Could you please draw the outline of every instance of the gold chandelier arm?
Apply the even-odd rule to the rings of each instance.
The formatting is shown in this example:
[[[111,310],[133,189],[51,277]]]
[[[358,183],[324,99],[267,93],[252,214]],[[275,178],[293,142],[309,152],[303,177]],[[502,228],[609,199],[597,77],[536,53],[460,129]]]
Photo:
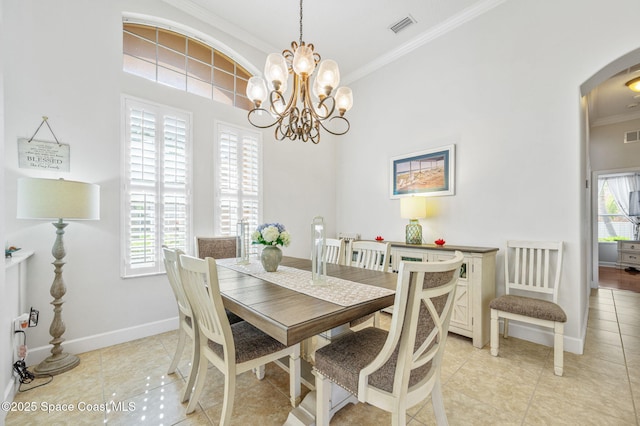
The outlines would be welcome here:
[[[319,121],[320,126],[326,131],[333,135],[340,136],[346,134],[350,129],[350,122],[345,117],[341,116],[335,116],[326,121]],[[328,123],[332,122],[334,120],[340,120],[346,124],[346,128],[343,132],[337,131],[333,131],[326,126],[325,127],[325,122]]]

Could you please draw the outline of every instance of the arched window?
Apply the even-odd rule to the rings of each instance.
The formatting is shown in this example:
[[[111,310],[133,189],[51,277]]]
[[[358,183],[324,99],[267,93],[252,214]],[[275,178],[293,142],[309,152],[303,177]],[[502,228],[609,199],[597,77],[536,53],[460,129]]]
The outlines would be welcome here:
[[[176,32],[155,26],[136,23],[123,22],[123,71],[178,89],[246,110],[253,108],[253,104],[245,95],[247,82],[251,75],[247,70],[223,53],[200,41]]]

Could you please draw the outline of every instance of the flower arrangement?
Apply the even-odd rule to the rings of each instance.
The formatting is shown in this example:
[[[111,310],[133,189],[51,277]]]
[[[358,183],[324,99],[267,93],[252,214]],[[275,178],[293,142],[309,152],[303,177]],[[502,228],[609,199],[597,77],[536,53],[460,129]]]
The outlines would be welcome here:
[[[255,244],[289,246],[290,242],[290,234],[281,223],[266,223],[259,226],[252,234],[252,243]]]

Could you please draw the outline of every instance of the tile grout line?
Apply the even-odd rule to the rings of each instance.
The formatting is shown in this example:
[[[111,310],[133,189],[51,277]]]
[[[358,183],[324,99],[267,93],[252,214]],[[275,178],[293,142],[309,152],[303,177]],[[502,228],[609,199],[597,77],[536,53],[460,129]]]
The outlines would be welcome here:
[[[616,292],[612,291],[612,297],[618,331],[625,365],[625,369],[627,374],[627,381],[631,397],[631,401],[634,412],[636,419],[636,425],[637,425],[640,417],[636,406],[633,389],[631,385],[631,377],[629,373],[629,369],[628,364],[627,357],[625,349],[624,341],[622,338],[622,333],[620,325],[620,319],[618,315],[616,300],[615,295]]]

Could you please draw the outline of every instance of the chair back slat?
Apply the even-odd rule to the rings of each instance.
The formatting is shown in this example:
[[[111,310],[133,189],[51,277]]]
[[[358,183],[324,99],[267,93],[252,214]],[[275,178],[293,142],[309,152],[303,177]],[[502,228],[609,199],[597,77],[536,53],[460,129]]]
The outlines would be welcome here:
[[[367,269],[380,271],[384,272],[388,271],[389,264],[390,244],[382,242],[360,241],[353,241],[350,246],[347,262],[348,265]]]
[[[344,264],[344,257],[345,243],[343,239],[326,238],[325,243],[326,244],[325,261],[326,263],[337,264],[341,265]]]
[[[512,289],[521,292],[531,292],[551,295],[554,303],[557,303],[557,298],[563,255],[563,242],[556,242],[508,241],[505,256],[505,280],[506,294],[512,294]]]
[[[215,260],[211,258],[202,259],[185,255],[180,255],[180,272],[185,290],[193,311],[201,336],[220,344],[224,347],[225,359],[235,360],[235,350],[230,325],[226,315],[220,291]]]
[[[192,317],[192,312],[180,277],[178,268],[179,256],[184,253],[178,249],[163,248],[163,258],[168,280],[173,291],[179,309],[181,313],[188,317]]]

